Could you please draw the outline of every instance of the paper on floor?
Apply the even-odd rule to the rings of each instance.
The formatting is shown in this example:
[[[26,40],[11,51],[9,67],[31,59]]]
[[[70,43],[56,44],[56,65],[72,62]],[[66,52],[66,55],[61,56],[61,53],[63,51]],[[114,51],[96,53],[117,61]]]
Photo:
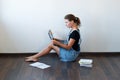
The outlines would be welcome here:
[[[43,63],[37,62],[34,63],[30,64],[30,66],[36,67],[42,69],[44,69],[49,67],[51,66]]]

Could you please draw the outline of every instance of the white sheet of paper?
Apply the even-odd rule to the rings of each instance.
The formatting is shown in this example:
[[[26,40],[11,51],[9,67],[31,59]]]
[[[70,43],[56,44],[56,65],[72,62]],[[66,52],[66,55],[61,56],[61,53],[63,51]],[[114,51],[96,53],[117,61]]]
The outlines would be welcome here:
[[[37,62],[34,63],[30,64],[30,66],[36,67],[42,69],[44,69],[49,67],[51,66],[43,63]]]

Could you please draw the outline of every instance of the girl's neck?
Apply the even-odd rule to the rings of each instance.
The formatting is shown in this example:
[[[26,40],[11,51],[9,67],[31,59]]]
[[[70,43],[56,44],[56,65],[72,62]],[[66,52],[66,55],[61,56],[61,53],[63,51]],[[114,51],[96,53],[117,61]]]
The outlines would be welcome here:
[[[78,28],[78,26],[75,26],[70,29],[74,30],[77,30]]]
[[[79,27],[75,24],[73,24],[72,29],[73,30],[77,30],[78,28]]]

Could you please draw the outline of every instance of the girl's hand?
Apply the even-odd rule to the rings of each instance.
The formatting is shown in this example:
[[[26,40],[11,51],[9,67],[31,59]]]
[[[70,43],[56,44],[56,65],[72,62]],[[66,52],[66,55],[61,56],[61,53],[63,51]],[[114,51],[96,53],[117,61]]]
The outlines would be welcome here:
[[[58,45],[58,41],[54,40],[52,40],[52,42],[54,45]]]
[[[55,38],[53,38],[53,40],[60,41],[59,39]]]

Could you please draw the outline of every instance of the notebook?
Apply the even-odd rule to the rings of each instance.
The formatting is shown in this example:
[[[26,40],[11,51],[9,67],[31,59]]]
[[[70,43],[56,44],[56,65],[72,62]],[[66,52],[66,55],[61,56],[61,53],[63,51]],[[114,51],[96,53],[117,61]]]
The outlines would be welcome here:
[[[80,59],[79,62],[81,64],[92,64],[93,62],[93,60],[91,59]]]
[[[92,66],[93,60],[91,59],[80,59],[79,62],[80,66],[88,67],[92,67],[93,65]]]

